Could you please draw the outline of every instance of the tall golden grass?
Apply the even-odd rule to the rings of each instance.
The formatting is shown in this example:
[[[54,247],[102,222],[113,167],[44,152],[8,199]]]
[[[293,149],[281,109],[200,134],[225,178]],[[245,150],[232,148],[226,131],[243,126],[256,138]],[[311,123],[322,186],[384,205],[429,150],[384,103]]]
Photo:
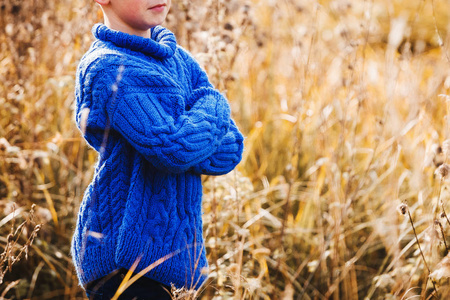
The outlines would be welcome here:
[[[244,158],[237,170],[225,176],[204,178],[204,222],[210,277],[196,297],[200,299],[445,299],[449,296],[450,258],[448,252],[450,223],[445,213],[450,211],[447,168],[450,133],[449,123],[450,79],[450,3],[446,0],[365,0],[281,1],[265,0],[229,1],[184,0],[174,2],[166,26],[175,32],[180,44],[191,51],[206,69],[212,82],[230,98],[233,115],[246,137]],[[92,41],[90,27],[101,20],[101,14],[92,1],[53,1],[0,1],[0,253],[0,274],[5,274],[0,293],[1,299],[81,299],[85,297],[77,281],[69,254],[70,241],[83,192],[92,177],[96,154],[80,137],[73,120],[74,76],[77,63]]]

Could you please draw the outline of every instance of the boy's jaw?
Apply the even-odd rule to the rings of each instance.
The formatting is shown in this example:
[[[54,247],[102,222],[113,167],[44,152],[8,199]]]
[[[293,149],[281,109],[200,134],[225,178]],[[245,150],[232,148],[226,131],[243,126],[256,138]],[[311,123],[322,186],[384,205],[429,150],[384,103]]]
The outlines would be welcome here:
[[[131,0],[125,1],[121,0],[117,0],[113,2],[111,0],[96,0],[100,5],[100,1],[105,2],[101,5],[104,15],[105,25],[112,29],[134,35],[141,36],[146,38],[150,38],[150,28],[160,25],[164,22],[170,8],[171,0],[157,0],[153,1],[137,0]]]

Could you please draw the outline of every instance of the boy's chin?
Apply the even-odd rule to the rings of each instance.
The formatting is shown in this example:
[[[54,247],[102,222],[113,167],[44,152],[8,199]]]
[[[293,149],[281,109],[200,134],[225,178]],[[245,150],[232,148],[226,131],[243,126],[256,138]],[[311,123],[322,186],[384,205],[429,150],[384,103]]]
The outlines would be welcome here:
[[[151,24],[150,28],[152,28],[156,26],[162,25],[165,21],[166,18],[165,17],[163,18],[157,19],[152,22],[151,22],[150,26]]]

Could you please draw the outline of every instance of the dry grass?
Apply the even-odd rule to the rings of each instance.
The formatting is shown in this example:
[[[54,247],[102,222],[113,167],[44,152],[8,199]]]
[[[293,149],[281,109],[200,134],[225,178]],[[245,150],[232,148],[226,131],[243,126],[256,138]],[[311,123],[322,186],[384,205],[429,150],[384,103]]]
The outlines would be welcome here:
[[[223,1],[185,0],[175,2],[166,25],[176,33],[179,43],[189,49],[206,68],[214,84],[228,95],[233,109],[233,115],[246,137],[244,158],[237,171],[221,178],[205,177],[204,219],[210,278],[197,297],[203,299],[408,299],[447,298],[450,267],[448,252],[450,223],[444,213],[450,211],[448,181],[442,166],[435,175],[436,168],[448,162],[450,131],[449,125],[450,65],[450,3],[446,0],[270,1]],[[25,261],[22,257],[6,274],[0,289],[0,299],[82,299],[84,293],[78,286],[69,255],[70,240],[81,196],[92,176],[96,153],[86,147],[74,125],[72,113],[75,65],[91,42],[90,27],[102,19],[92,1],[20,1],[2,0],[0,6],[0,209],[0,252],[8,248],[8,237],[14,222],[19,224],[27,219],[29,208],[35,203],[34,223],[42,224]],[[29,226],[15,238],[17,250],[28,244],[34,225]]]

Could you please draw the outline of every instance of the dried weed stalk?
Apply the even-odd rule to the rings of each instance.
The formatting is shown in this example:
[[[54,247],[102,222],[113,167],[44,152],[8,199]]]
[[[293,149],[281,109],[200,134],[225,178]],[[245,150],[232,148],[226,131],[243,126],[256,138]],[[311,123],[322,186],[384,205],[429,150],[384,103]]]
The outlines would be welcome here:
[[[3,279],[5,274],[12,271],[12,266],[23,258],[28,259],[28,251],[41,228],[41,224],[33,225],[34,221],[34,213],[35,205],[33,205],[30,210],[28,218],[15,228],[15,216],[13,216],[10,232],[6,239],[6,244],[3,253],[0,254],[0,284],[3,284]],[[19,239],[23,237],[25,231],[30,225],[34,226],[30,234],[26,237],[26,241],[22,246],[19,242]]]

